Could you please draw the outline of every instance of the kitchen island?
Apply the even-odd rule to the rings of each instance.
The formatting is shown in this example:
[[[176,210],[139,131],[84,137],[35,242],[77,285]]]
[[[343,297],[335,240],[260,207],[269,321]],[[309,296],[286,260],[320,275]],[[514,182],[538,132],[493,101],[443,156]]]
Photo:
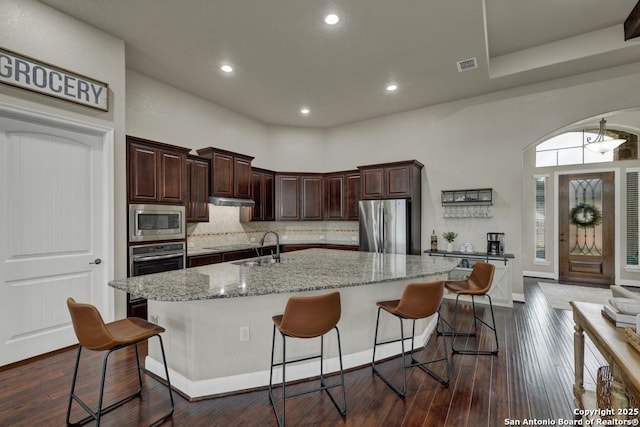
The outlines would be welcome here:
[[[230,262],[111,281],[109,286],[149,300],[149,318],[166,328],[164,339],[172,385],[188,398],[195,399],[268,385],[273,315],[281,314],[289,297],[293,295],[312,295],[337,290],[341,293],[342,316],[338,326],[341,332],[344,366],[349,368],[370,363],[376,312],[375,301],[399,298],[406,284],[416,281],[444,280],[457,263],[456,259],[409,255],[400,255],[320,249],[311,249],[281,254],[281,263],[265,263],[259,266],[247,261]],[[319,340],[291,340],[288,344],[288,357],[316,354],[319,349]],[[331,332],[325,339],[325,372],[337,371],[338,367],[335,334]],[[287,380],[315,376],[318,372],[318,361],[290,366],[287,370]],[[150,344],[145,368],[159,376],[163,376],[160,352],[155,341]],[[417,321],[416,345],[421,346],[428,340],[435,325],[435,318]],[[381,324],[381,333],[387,338],[399,337],[397,321]],[[382,348],[380,358],[400,353],[397,343]],[[282,355],[276,350],[277,359]]]

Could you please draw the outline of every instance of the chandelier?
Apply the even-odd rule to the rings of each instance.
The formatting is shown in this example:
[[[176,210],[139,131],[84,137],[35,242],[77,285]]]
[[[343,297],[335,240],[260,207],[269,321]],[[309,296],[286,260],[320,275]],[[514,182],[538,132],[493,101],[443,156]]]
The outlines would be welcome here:
[[[606,121],[603,117],[600,122],[600,129],[598,134],[596,138],[592,140],[593,138],[587,137],[584,147],[591,151],[596,152],[603,154],[612,150],[613,150],[626,141],[625,139],[616,139],[606,136]]]

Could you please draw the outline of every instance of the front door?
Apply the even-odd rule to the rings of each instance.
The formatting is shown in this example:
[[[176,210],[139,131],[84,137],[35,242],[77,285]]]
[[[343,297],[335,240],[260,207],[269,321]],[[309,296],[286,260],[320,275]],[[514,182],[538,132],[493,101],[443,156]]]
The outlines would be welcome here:
[[[107,255],[110,216],[105,206],[110,198],[108,179],[112,174],[108,169],[112,157],[105,154],[104,133],[87,133],[71,126],[62,126],[61,123],[28,117],[10,118],[6,111],[0,111],[0,351],[0,366],[74,344],[77,340],[71,326],[66,303],[66,297],[72,297],[78,301],[91,303],[104,310],[113,305],[106,291],[110,260],[103,260]],[[104,313],[106,319],[113,316],[109,313]]]
[[[614,218],[615,211],[614,188],[614,172],[610,172],[561,175],[559,179],[559,281],[583,282],[597,284],[613,284],[615,255],[614,250],[615,235]]]

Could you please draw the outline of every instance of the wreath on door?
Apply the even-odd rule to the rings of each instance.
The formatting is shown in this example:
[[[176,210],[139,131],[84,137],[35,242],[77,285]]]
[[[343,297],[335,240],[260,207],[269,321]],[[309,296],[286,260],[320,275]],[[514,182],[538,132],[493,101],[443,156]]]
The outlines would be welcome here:
[[[571,209],[570,214],[570,221],[572,225],[584,228],[593,228],[602,223],[602,212],[595,206],[584,202],[578,204]]]

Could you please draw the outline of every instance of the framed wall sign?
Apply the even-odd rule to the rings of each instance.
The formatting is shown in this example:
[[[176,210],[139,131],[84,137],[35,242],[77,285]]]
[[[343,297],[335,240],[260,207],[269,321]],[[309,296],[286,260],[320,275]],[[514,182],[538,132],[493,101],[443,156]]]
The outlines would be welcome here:
[[[0,82],[5,84],[54,97],[107,112],[109,105],[109,88],[108,84],[28,57],[0,47]]]

